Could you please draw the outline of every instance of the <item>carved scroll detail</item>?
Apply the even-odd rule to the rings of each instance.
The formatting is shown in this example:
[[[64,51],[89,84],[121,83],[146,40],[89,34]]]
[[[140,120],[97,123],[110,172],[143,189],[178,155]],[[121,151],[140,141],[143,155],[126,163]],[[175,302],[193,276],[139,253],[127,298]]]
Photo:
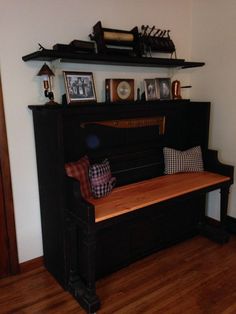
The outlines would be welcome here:
[[[79,125],[83,128],[84,128],[88,125],[92,125],[93,124],[98,125],[107,126],[115,128],[135,128],[153,126],[159,126],[159,132],[162,136],[165,132],[165,116],[159,116],[155,117],[150,117],[134,118],[126,119],[112,120],[96,121],[88,122],[84,122]]]

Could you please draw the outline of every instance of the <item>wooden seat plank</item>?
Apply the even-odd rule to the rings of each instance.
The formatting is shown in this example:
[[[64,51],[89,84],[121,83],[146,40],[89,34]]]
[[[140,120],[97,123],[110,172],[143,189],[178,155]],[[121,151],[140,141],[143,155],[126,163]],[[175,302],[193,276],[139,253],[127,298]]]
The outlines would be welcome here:
[[[110,195],[103,198],[97,199],[90,198],[88,201],[94,205],[95,209],[95,222],[100,222],[135,210],[179,196],[205,188],[229,181],[231,177],[223,176],[212,172],[202,171],[204,172],[190,173],[181,173],[162,176],[115,188]]]

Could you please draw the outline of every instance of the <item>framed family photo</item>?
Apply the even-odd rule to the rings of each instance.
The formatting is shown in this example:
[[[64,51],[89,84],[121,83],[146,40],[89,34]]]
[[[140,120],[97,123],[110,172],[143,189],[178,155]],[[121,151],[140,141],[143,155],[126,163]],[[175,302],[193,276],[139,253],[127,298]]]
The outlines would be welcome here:
[[[171,99],[171,82],[170,78],[159,78],[155,80],[159,81],[158,82],[157,84],[159,85],[160,97],[161,100],[167,100]]]
[[[156,82],[156,79],[144,79],[144,85],[145,97],[146,101],[150,101],[160,99],[159,94]]]
[[[151,79],[144,79],[144,83],[145,97],[146,101],[159,100],[167,100],[171,99],[171,82],[170,78],[155,78]]]
[[[64,78],[66,90],[66,93],[67,103],[70,104],[81,102],[90,102],[88,101],[95,102],[96,100],[96,95],[93,77],[93,74],[90,72],[72,72],[64,71],[63,74],[64,74]]]

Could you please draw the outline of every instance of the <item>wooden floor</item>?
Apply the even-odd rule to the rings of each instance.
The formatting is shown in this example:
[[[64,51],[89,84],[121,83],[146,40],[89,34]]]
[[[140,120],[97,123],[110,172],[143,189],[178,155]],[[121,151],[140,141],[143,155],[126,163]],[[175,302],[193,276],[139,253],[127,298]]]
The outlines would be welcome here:
[[[152,255],[102,280],[97,283],[97,291],[102,303],[102,308],[98,313],[136,314],[140,313],[181,314],[201,313],[205,314],[236,313],[236,238],[234,235],[228,244],[220,245],[202,237],[197,237]],[[69,314],[75,313],[79,314],[84,312],[70,294],[64,291],[44,268],[41,267],[33,271],[17,276],[7,278],[0,280],[0,314],[12,313],[37,313],[44,314],[53,313],[60,314],[64,313]]]

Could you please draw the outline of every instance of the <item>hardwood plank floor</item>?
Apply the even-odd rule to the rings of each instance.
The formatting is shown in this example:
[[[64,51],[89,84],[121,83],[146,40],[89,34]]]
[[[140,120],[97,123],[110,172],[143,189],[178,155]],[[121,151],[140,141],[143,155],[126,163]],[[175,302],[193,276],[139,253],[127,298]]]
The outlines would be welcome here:
[[[125,268],[97,282],[97,292],[101,299],[102,307],[99,313],[109,314],[113,313],[120,314],[158,313],[163,314],[217,314],[221,313],[228,314],[236,314],[236,236],[232,236],[230,242],[221,246],[205,238],[199,236],[152,255]],[[41,267],[30,272],[0,280],[0,314],[36,313],[45,314],[54,313],[79,314],[85,313],[70,294],[64,291],[44,268]]]

